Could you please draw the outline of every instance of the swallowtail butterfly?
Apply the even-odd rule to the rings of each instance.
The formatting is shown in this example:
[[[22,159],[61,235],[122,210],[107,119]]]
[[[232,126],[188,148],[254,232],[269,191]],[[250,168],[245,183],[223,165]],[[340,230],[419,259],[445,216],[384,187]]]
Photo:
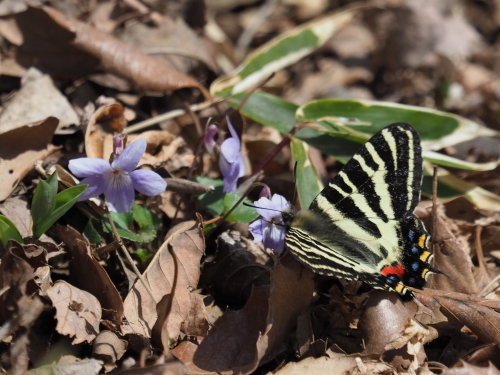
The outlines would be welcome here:
[[[396,123],[386,127],[377,133],[363,146],[314,200],[308,209],[293,213],[283,212],[283,220],[287,228],[285,240],[286,246],[297,259],[317,273],[352,280],[361,280],[375,288],[394,291],[411,298],[408,286],[421,289],[425,284],[426,277],[431,273],[440,273],[428,264],[432,256],[428,249],[429,235],[420,219],[412,213],[419,202],[423,171],[420,139],[416,130],[407,123]]]

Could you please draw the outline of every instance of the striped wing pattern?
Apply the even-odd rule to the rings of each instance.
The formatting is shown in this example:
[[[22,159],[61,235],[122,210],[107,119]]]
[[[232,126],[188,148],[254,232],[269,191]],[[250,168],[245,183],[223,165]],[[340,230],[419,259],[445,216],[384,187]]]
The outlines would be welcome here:
[[[429,273],[438,272],[429,265],[431,254],[428,250],[429,236],[420,220],[413,213],[419,200],[422,177],[422,153],[419,135],[410,124],[396,123],[386,127],[374,135],[353,157],[330,183],[315,199],[309,208],[285,219],[288,229],[285,241],[288,249],[303,263],[318,273],[350,279],[362,280],[376,288],[396,291],[404,295],[410,294],[405,286],[422,288]]]

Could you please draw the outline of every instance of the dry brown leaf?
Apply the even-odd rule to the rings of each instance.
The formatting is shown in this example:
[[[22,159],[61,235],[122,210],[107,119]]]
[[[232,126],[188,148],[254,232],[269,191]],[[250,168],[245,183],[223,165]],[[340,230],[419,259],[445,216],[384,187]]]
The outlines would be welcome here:
[[[28,125],[0,134],[0,159],[3,161],[0,164],[0,174],[2,177],[2,182],[0,185],[0,202],[8,197],[17,185],[27,174],[34,166],[36,162],[42,160],[56,150],[50,143],[58,124],[58,120],[52,116],[43,121]]]
[[[441,312],[448,317],[451,322],[457,322],[466,326],[481,340],[486,343],[493,343],[500,344],[500,307],[500,300],[491,300],[458,293],[450,293],[429,289],[425,289],[422,291],[414,290],[416,299],[431,308],[441,308]]]
[[[4,108],[0,115],[1,132],[4,133],[30,123],[41,121],[51,116],[58,118],[59,123],[56,133],[61,134],[74,133],[78,128],[66,129],[70,126],[79,124],[79,117],[73,109],[67,99],[55,86],[50,76],[43,74],[35,68],[30,68],[27,73],[22,79],[22,87],[9,101],[4,104]]]
[[[194,87],[200,90],[206,99],[210,98],[209,92],[193,78],[178,71],[166,61],[155,58],[144,53],[140,49],[122,42],[111,35],[73,18],[67,17],[52,7],[43,7],[44,11],[60,26],[74,34],[73,45],[99,59],[101,64],[106,71],[116,74],[131,81],[142,90],[158,91],[162,92],[175,90],[187,87]]]
[[[477,286],[472,271],[473,266],[469,255],[461,245],[460,241],[456,238],[448,227],[447,224],[440,215],[436,215],[436,233],[433,234],[432,240],[435,245],[433,246],[434,260],[433,265],[445,275],[432,275],[429,283],[429,287],[441,290],[457,292],[469,294],[477,294]]]
[[[500,371],[491,363],[486,367],[481,367],[473,365],[467,363],[463,363],[463,367],[446,369],[442,373],[442,375],[496,375],[500,375]]]
[[[220,318],[216,321],[213,328],[194,353],[191,347],[184,345],[179,352],[183,357],[183,361],[192,363],[184,369],[188,373],[206,373],[217,372],[222,374],[239,373],[248,374],[255,370],[258,366],[271,360],[281,351],[286,348],[286,340],[300,313],[309,305],[313,291],[312,272],[302,267],[293,257],[288,255],[273,269],[271,285],[254,287],[251,295],[244,307],[240,310],[235,311],[229,310]],[[192,359],[188,357],[189,353],[193,355]]]
[[[116,368],[116,361],[120,359],[124,355],[126,351],[128,346],[127,341],[121,339],[114,333],[110,331],[106,330],[107,331],[101,331],[94,341],[93,344],[93,358],[99,359],[104,362],[105,373],[109,372]]]
[[[85,341],[90,342],[95,339],[99,332],[99,326],[102,312],[100,304],[96,297],[89,293],[77,288],[62,280],[58,280],[47,292],[47,297],[51,300],[53,305],[56,309],[56,317],[57,323],[56,330],[61,334],[74,338],[73,344],[78,344]]]
[[[214,291],[219,303],[225,304],[235,308],[241,307],[248,299],[252,291],[253,286],[270,285],[270,267],[258,262],[258,258],[250,252],[243,242],[240,233],[235,231],[229,231],[221,234],[217,240],[217,253],[215,258],[212,262],[205,264],[201,282],[202,285],[209,285]]]
[[[17,195],[17,196],[10,197],[8,198],[0,204],[0,213],[2,214],[11,220],[19,231],[23,238],[30,236],[32,233],[32,219],[28,201],[26,196]]]
[[[204,302],[205,296],[195,293],[191,293],[190,296],[191,297],[190,310],[186,320],[182,323],[181,327],[181,331],[185,334],[191,336],[198,336],[205,337],[207,334],[210,327],[208,314]]]
[[[133,368],[125,370],[115,372],[112,374],[121,375],[185,375],[182,363],[178,361],[174,361],[172,362],[168,362],[164,364],[160,364],[151,366],[147,366],[142,368]]]
[[[341,356],[333,358],[324,357],[314,358],[307,358],[299,362],[291,362],[272,374],[279,375],[293,375],[316,374],[340,375],[347,373],[352,373],[352,371],[358,367],[354,356]]]
[[[383,354],[387,345],[394,340],[403,330],[408,321],[411,317],[411,313],[402,302],[398,295],[394,293],[383,291],[375,290],[370,293],[363,313],[359,320],[358,327],[362,329],[365,346],[364,354]]]
[[[113,150],[113,134],[117,132],[122,132],[126,125],[123,106],[119,103],[108,103],[104,104],[94,111],[94,105],[88,105],[85,109],[85,113],[83,117],[83,126],[85,130],[85,148],[87,157],[100,158],[108,160]]]
[[[217,72],[217,66],[211,56],[207,47],[202,38],[195,31],[188,27],[182,18],[177,18],[163,17],[155,28],[140,22],[127,25],[120,37],[121,40],[137,47],[146,53],[160,56],[165,55],[177,67],[183,71],[188,70],[183,67],[190,68],[196,61],[201,61],[213,70]]]
[[[106,271],[90,253],[90,245],[86,239],[73,228],[57,225],[52,232],[64,243],[67,250],[71,257],[69,266],[70,276],[69,280],[74,286],[90,293],[98,299],[103,309],[103,318],[113,321],[115,324],[120,325],[124,309],[122,300],[119,293]]]
[[[490,362],[500,369],[500,345],[496,344],[484,344],[474,349],[473,351],[469,351],[466,355],[461,358],[462,361],[472,365],[483,367],[488,367]],[[459,362],[455,367],[461,367],[461,362]]]
[[[99,374],[102,367],[102,361],[90,358],[91,359],[85,359],[72,363],[51,365],[47,365],[28,371],[26,375],[95,375]]]
[[[143,275],[149,285],[157,302],[153,301],[141,281],[137,281],[127,296],[124,303],[124,315],[128,323],[122,327],[123,334],[132,333],[139,334],[150,338],[152,330],[156,323],[158,339],[166,334],[172,340],[177,340],[181,325],[188,316],[191,304],[191,291],[197,288],[200,272],[200,260],[204,253],[204,241],[201,223],[190,221],[174,226],[167,235],[167,239],[160,248]],[[157,322],[158,316],[156,303],[163,300],[165,302],[163,314],[165,313],[164,321]]]
[[[0,295],[0,323],[3,323],[17,313],[18,309],[18,302],[22,297],[26,295],[27,283],[34,278],[33,270],[29,263],[25,260],[24,252],[22,246],[10,240],[8,247],[3,254],[0,265],[0,290],[8,288],[4,293]]]

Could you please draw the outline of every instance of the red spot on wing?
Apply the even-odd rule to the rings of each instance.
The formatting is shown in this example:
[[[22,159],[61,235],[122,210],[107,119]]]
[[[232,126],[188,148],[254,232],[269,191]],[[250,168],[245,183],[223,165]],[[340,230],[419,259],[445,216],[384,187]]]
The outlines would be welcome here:
[[[385,267],[380,271],[383,276],[395,275],[394,274],[400,277],[404,276],[405,270],[402,264],[398,264],[395,266],[387,266]]]

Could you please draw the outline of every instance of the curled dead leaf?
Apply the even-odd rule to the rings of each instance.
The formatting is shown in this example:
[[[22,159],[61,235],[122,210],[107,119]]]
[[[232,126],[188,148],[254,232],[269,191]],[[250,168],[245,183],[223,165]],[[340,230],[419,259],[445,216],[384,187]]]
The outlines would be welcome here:
[[[466,326],[481,340],[486,343],[493,343],[500,344],[500,300],[491,300],[458,293],[450,293],[429,289],[421,290],[414,290],[416,299],[425,305],[431,308],[440,308],[441,312],[453,322],[458,322]]]
[[[60,334],[74,337],[73,344],[78,344],[85,341],[90,342],[94,340],[99,332],[99,325],[101,318],[101,306],[96,297],[89,293],[77,288],[62,280],[58,280],[51,288],[47,290],[47,296],[51,301],[56,310],[56,316],[57,324],[56,329]]]
[[[65,15],[51,7],[43,7],[44,11],[60,26],[75,34],[72,44],[81,50],[99,59],[101,64],[105,70],[127,79],[143,90],[160,91],[160,92],[176,90],[181,88],[190,87],[198,88],[208,100],[210,95],[204,87],[193,78],[178,71],[166,61],[146,54],[138,48],[122,42],[111,35],[71,17]]]
[[[460,242],[453,234],[445,221],[440,215],[436,215],[436,233],[433,233],[432,240],[434,244],[433,248],[434,258],[434,266],[445,274],[443,275],[436,274],[431,276],[429,284],[431,288],[448,291],[470,294],[477,294],[477,286],[472,272],[473,266],[469,255],[463,247]]]
[[[214,327],[196,350],[190,346],[183,345],[177,352],[175,348],[172,353],[182,355],[183,361],[191,363],[186,369],[186,373],[210,373],[217,372],[222,374],[237,373],[251,373],[260,365],[273,359],[278,353],[286,348],[286,340],[301,313],[309,304],[312,297],[313,289],[312,272],[300,265],[291,255],[284,257],[280,263],[276,265],[273,271],[270,285],[257,286],[253,287],[250,297],[242,309],[235,311],[229,310],[215,322]]]
[[[7,132],[0,134],[0,159],[2,159],[2,163],[0,163],[0,174],[2,177],[2,182],[0,185],[0,202],[8,197],[17,185],[33,168],[36,162],[44,159],[57,149],[51,143],[55,131],[58,125],[58,120],[52,116],[42,121],[38,122],[11,130]]]
[[[123,334],[132,333],[139,334],[146,337],[151,337],[153,328],[156,324],[156,336],[159,342],[163,331],[168,332],[167,336],[172,340],[177,340],[181,325],[189,314],[191,306],[191,291],[197,288],[200,272],[200,260],[204,253],[204,240],[201,222],[188,221],[180,224],[172,228],[167,235],[167,239],[158,250],[150,264],[143,275],[149,284],[156,301],[153,301],[141,282],[137,281],[126,297],[124,304],[124,315],[128,323],[122,327]],[[163,299],[161,321],[157,322],[158,318],[157,305]]]
[[[127,342],[119,338],[115,333],[106,330],[99,333],[93,343],[93,358],[99,359],[103,361],[105,370],[106,373],[112,371],[116,366],[116,361],[120,359],[125,353],[127,349]]]
[[[58,225],[54,228],[53,232],[64,244],[71,258],[69,266],[70,276],[70,281],[74,286],[90,293],[98,299],[103,309],[103,318],[113,321],[116,325],[120,325],[124,309],[122,300],[120,295],[105,269],[101,265],[90,253],[90,244],[81,234],[71,227],[65,227]]]

